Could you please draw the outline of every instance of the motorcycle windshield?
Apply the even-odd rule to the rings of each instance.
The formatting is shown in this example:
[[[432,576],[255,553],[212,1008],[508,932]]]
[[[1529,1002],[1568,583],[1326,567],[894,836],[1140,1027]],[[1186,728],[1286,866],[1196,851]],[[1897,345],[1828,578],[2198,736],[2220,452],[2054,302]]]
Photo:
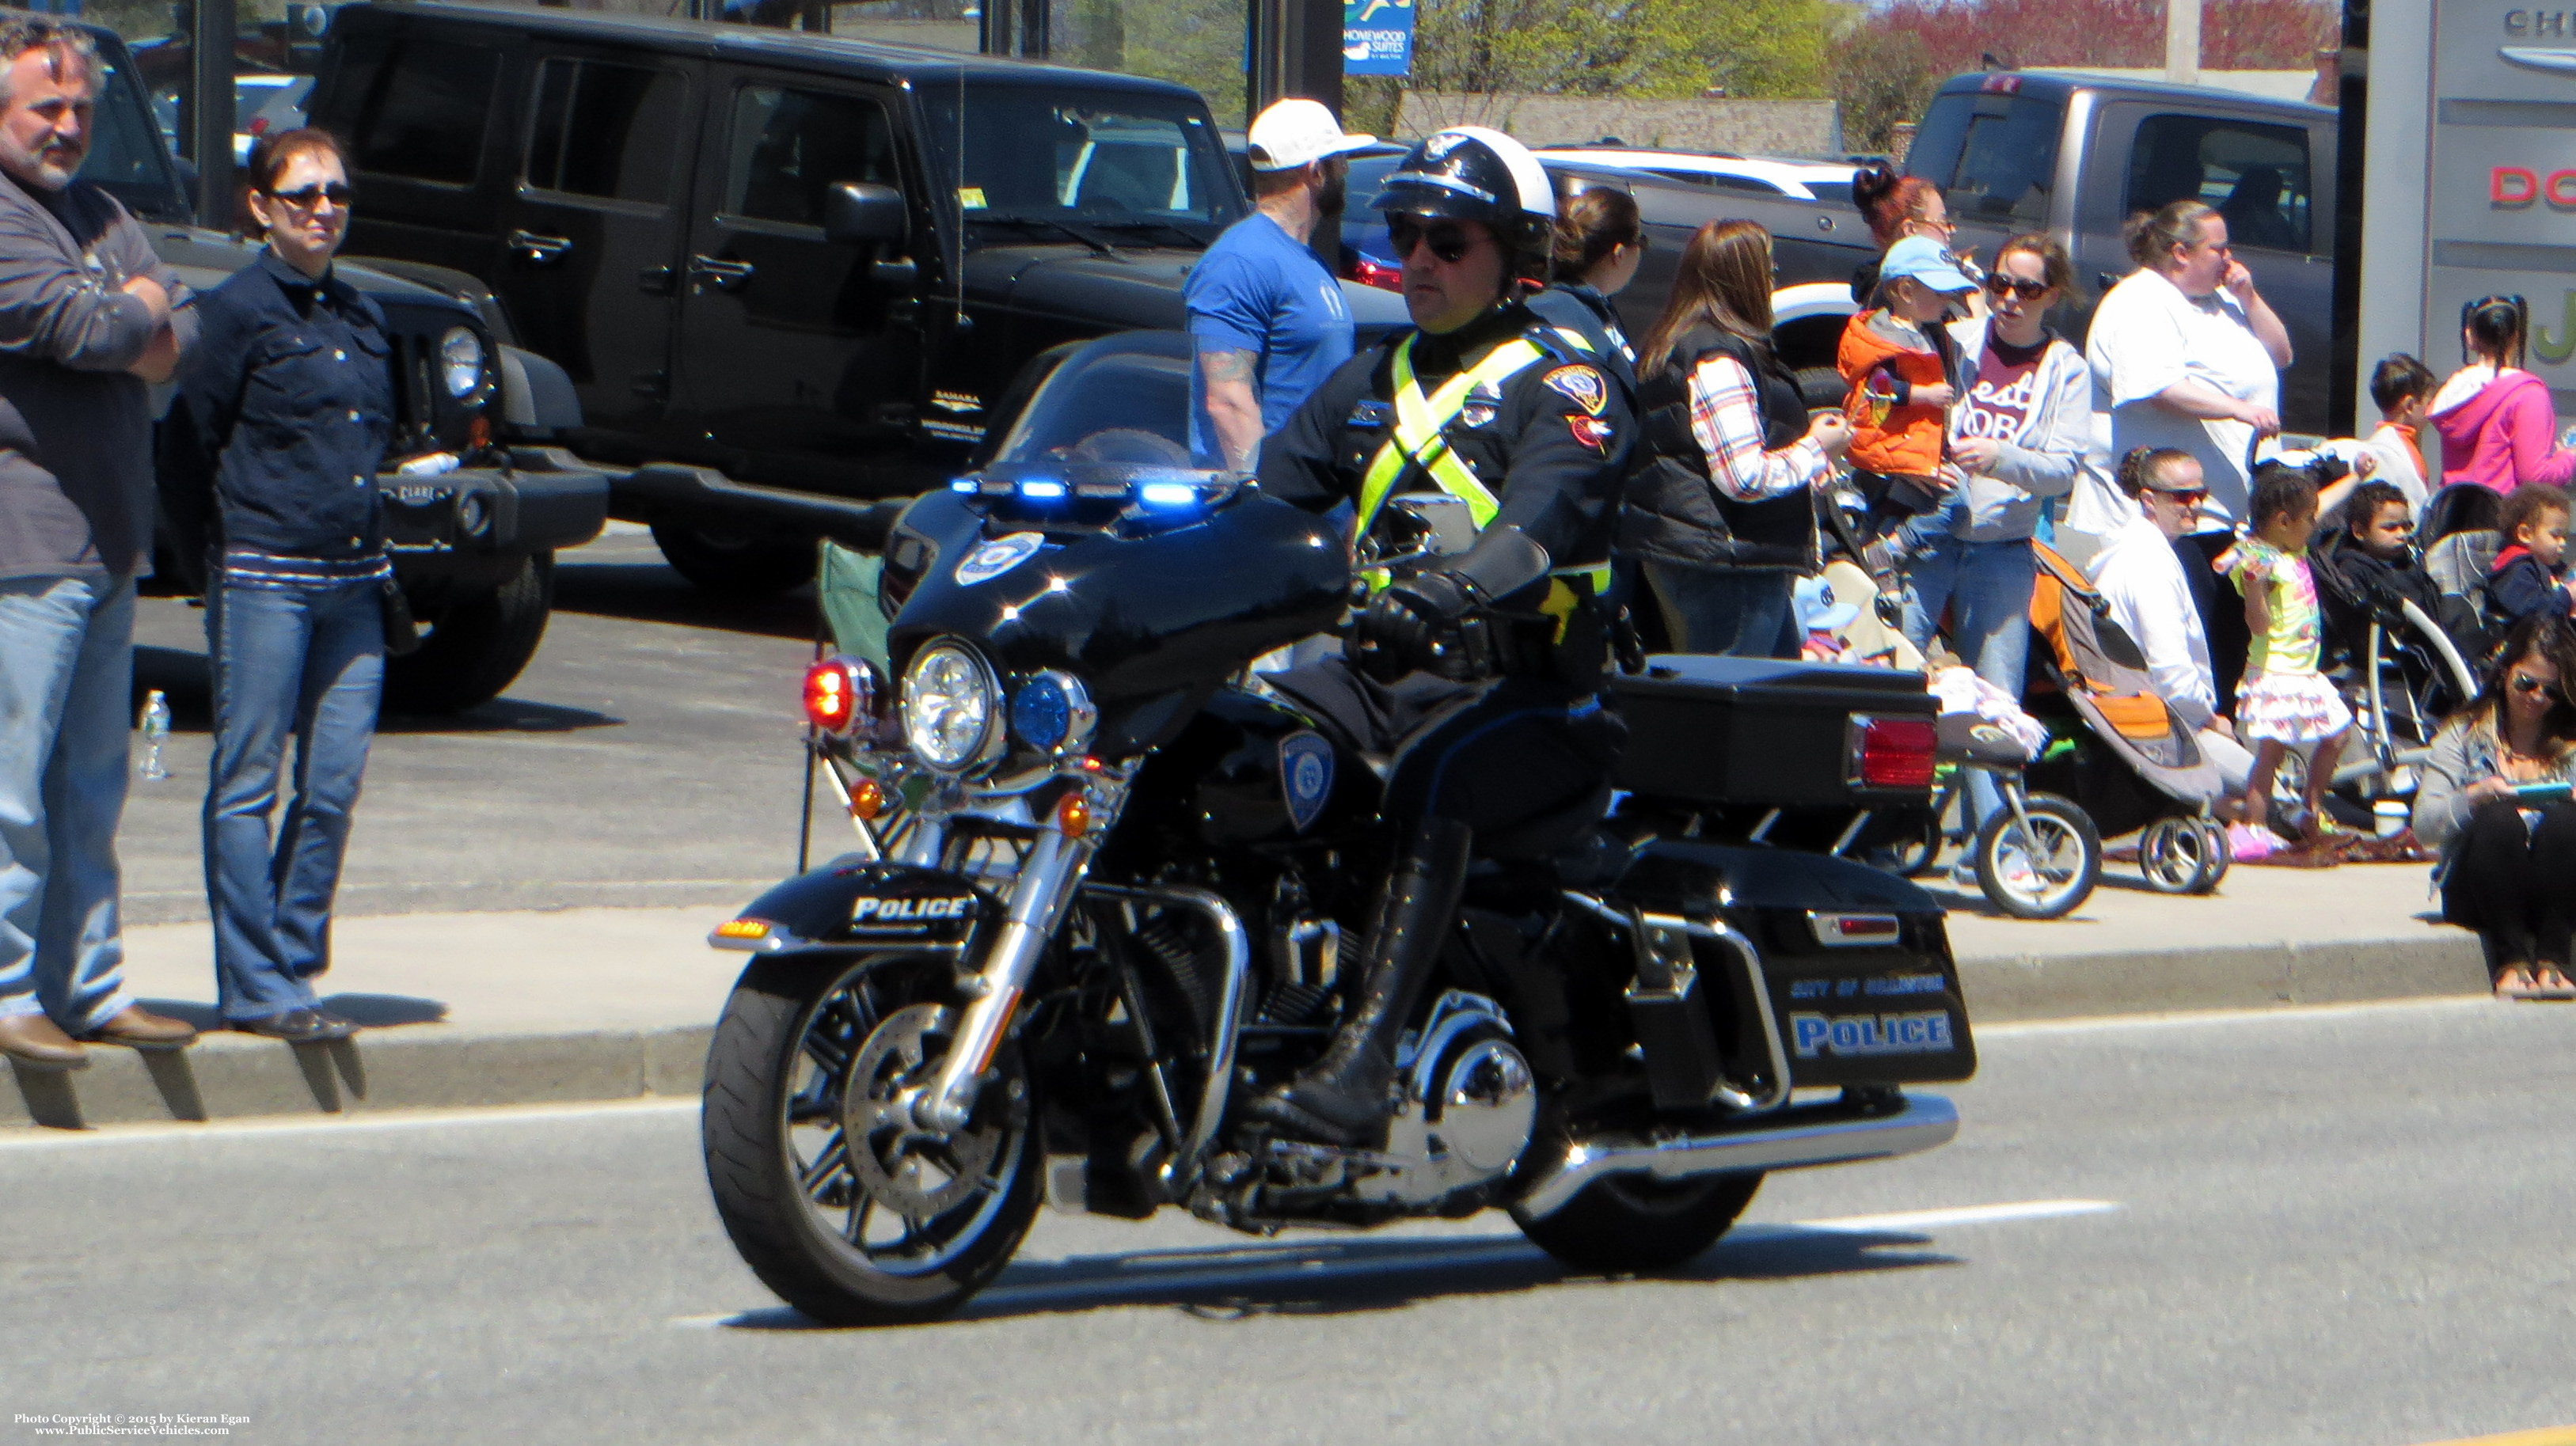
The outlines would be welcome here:
[[[884,595],[900,603],[887,639],[898,666],[931,637],[951,637],[974,644],[1010,686],[1043,668],[1079,676],[1101,709],[1101,753],[1148,747],[1184,722],[1198,699],[1259,655],[1323,631],[1337,622],[1350,585],[1347,549],[1328,520],[1263,494],[1244,474],[1192,468],[1187,447],[1191,340],[1180,333],[1125,333],[1074,348],[1027,393],[989,462],[912,505],[888,542]]]
[[[1192,468],[1189,432],[1193,347],[1187,334],[1172,332],[1131,332],[1098,339],[1067,356],[1041,383],[1014,420],[992,459],[994,464],[1027,466],[1105,464]]]

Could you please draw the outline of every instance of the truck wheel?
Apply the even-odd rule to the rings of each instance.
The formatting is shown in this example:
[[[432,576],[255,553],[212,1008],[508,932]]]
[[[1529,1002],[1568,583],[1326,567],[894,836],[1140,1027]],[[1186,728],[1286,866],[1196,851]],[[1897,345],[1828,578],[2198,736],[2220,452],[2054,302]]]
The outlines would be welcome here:
[[[651,526],[652,537],[670,565],[698,588],[724,598],[758,598],[791,590],[814,578],[817,552],[810,542],[750,530],[736,531],[657,521]]]
[[[1756,1172],[1665,1182],[1646,1175],[1612,1175],[1594,1182],[1549,1216],[1528,1218],[1515,1209],[1513,1217],[1526,1237],[1556,1259],[1579,1270],[1613,1275],[1667,1270],[1688,1263],[1716,1243],[1750,1203],[1765,1176]]]
[[[421,617],[426,635],[418,651],[386,662],[385,708],[395,713],[448,714],[471,708],[498,696],[522,672],[542,641],[551,605],[553,554],[546,551],[527,558],[518,572],[497,588],[463,593],[433,614]]]

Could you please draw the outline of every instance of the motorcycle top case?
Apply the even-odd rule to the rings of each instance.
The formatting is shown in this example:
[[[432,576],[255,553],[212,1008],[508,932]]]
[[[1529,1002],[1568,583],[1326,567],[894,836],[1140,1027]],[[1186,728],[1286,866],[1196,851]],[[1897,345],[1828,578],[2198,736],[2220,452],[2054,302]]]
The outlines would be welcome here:
[[[1614,674],[1608,682],[1627,722],[1628,738],[1615,775],[1615,786],[1644,797],[1711,807],[1906,807],[1926,804],[1929,789],[1872,788],[1858,783],[1853,755],[1855,718],[1903,717],[1935,722],[1939,708],[1921,673],[1874,667],[1741,657],[1674,654],[1650,656],[1643,674]]]
[[[1939,903],[1910,881],[1848,860],[1802,851],[1664,839],[1648,844],[1632,862],[1614,891],[1619,900],[1654,912],[1705,918],[1715,913],[1753,942],[1760,961],[1795,1086],[1870,1086],[1956,1081],[1972,1076],[1976,1063],[1972,1034]],[[1709,978],[1713,960],[1702,960],[1702,978]]]

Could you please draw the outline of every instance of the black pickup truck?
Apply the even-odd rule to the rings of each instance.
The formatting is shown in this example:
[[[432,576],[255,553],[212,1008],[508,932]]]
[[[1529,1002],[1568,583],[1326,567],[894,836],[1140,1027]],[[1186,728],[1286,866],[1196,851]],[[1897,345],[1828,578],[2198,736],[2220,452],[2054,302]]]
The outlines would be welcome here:
[[[352,140],[357,200],[352,249],[464,271],[488,282],[526,343],[565,364],[586,417],[563,441],[582,457],[616,467],[612,512],[650,525],[670,562],[702,587],[739,592],[789,587],[809,576],[817,534],[870,541],[883,522],[866,504],[939,487],[963,466],[1022,364],[1053,347],[1117,330],[1182,326],[1181,282],[1205,246],[1248,209],[1204,100],[1186,87],[1141,78],[784,31],[607,14],[398,1],[341,8],[327,36],[310,116]],[[1396,299],[1351,286],[1358,308],[1401,319]]]
[[[553,551],[595,538],[606,516],[607,478],[545,442],[578,424],[578,405],[560,371],[542,357],[506,344],[471,277],[400,263],[341,260],[337,273],[380,304],[392,339],[396,405],[395,460],[445,454],[459,465],[439,473],[387,471],[379,476],[396,570],[429,636],[419,651],[388,662],[387,706],[406,712],[451,712],[489,700],[514,680],[540,644],[550,607]],[[198,227],[179,169],[154,125],[130,55],[114,32],[89,26],[104,68],[91,151],[80,175],[114,194],[144,225],[158,254],[194,289],[209,290],[256,257],[258,249],[235,236]],[[171,445],[173,420],[164,414],[157,451],[162,484],[155,571],[146,588],[164,596],[194,594],[204,586],[208,481],[186,447]]]

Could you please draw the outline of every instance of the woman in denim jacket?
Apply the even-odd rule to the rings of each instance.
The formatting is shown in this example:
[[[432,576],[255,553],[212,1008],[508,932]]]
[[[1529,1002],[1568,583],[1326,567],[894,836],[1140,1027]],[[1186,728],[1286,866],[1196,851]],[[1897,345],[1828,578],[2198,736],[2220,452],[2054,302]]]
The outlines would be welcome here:
[[[204,810],[204,852],[221,1012],[234,1029],[300,1043],[347,1037],[356,1026],[321,1009],[312,980],[328,967],[330,912],[377,713],[384,667],[383,597],[390,570],[374,481],[392,430],[394,398],[383,319],[376,305],[331,273],[349,218],[345,157],[327,132],[300,128],[261,139],[249,164],[249,212],[269,244],[256,260],[199,301],[202,333],[180,376],[184,401],[215,479],[217,530],[206,597],[214,702],[214,746]],[[295,793],[274,840],[269,824],[289,735],[296,744]]]
[[[2569,976],[2571,933],[2576,933],[2576,802],[2569,799],[2568,783],[2576,777],[2576,708],[2567,691],[2576,685],[2576,632],[2564,619],[2537,614],[2514,625],[2481,694],[2437,734],[2420,782],[2412,819],[2417,838],[2443,851],[2438,871],[2446,921],[2479,931],[2497,996],[2509,998],[2576,998]]]

